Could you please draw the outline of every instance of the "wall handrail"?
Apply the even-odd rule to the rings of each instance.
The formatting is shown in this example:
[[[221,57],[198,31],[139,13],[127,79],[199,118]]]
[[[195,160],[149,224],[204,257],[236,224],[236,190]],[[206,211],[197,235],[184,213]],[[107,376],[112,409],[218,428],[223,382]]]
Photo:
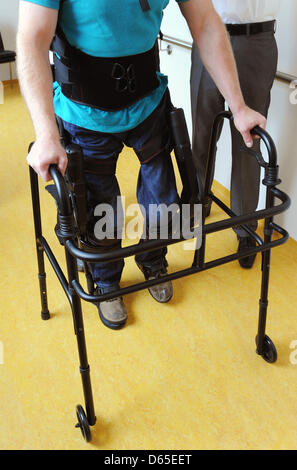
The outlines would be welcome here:
[[[162,36],[162,40],[170,44],[171,44],[191,50],[192,48],[192,42],[184,40],[167,35],[163,34]],[[292,82],[296,82],[297,85],[297,76],[296,76],[286,73],[277,70],[275,78],[280,81],[291,84]],[[169,48],[166,52],[170,53],[173,51]]]

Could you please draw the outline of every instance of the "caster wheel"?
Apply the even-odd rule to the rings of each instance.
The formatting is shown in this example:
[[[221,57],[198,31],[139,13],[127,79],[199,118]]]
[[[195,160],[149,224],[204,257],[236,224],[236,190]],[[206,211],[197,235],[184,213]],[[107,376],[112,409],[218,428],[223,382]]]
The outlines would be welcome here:
[[[91,440],[91,433],[88,421],[86,415],[82,406],[78,405],[76,408],[76,414],[78,421],[76,425],[76,427],[81,429],[82,435],[86,442],[90,442]]]
[[[275,346],[271,339],[270,339],[266,334],[264,338],[263,351],[261,355],[265,361],[269,363],[273,363],[276,362],[277,358],[277,351]],[[256,345],[258,345],[258,336],[256,336]]]

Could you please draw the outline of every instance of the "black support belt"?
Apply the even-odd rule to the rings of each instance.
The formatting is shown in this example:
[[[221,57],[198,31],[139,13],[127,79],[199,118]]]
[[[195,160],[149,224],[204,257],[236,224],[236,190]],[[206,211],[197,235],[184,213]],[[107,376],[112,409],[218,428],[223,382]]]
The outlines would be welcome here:
[[[96,108],[109,111],[114,111],[126,108],[149,94],[158,87],[159,83],[156,72],[158,68],[156,62],[156,44],[147,52],[129,56],[108,58],[91,56],[70,45],[59,27],[52,45],[52,49],[54,53],[54,62],[55,68],[54,73],[55,79],[61,87],[63,95],[76,102]]]
[[[256,23],[238,24],[226,24],[227,31],[228,31],[231,36],[241,35],[245,35],[247,36],[257,34],[264,32],[275,32],[276,25],[276,21],[274,19],[273,21],[261,22]]]

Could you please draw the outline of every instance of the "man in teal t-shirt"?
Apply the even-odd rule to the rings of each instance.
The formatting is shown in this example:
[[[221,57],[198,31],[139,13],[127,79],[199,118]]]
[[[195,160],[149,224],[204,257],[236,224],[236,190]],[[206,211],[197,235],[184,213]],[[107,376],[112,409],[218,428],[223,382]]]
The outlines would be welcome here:
[[[115,172],[116,160],[125,143],[134,149],[141,163],[137,188],[138,201],[145,209],[148,216],[150,204],[170,204],[179,202],[170,155],[168,118],[169,100],[167,91],[167,78],[157,70],[152,55],[162,19],[163,11],[169,0],[80,0],[64,0],[63,4],[58,0],[21,0],[20,5],[18,40],[18,66],[21,88],[31,114],[36,134],[36,140],[27,158],[28,162],[46,182],[50,179],[48,168],[50,164],[57,163],[63,174],[67,163],[65,152],[60,143],[56,122],[57,115],[71,141],[80,145],[84,158],[88,208],[90,216],[88,223],[88,241],[105,249],[119,246],[121,240],[98,240],[94,231],[95,224],[94,209],[99,203],[108,203],[116,210],[116,198],[120,194]],[[257,125],[265,126],[265,119],[245,105],[241,92],[233,56],[224,26],[213,8],[211,0],[176,0],[188,24],[203,61],[233,112],[235,124],[247,145],[252,146],[251,129]],[[118,288],[123,266],[123,260],[112,263],[95,265],[91,270],[99,293],[109,292]],[[161,278],[166,271],[166,249],[137,256],[136,262],[147,279]],[[98,308],[101,319],[106,326],[115,329],[123,327],[127,319],[127,313],[121,297],[100,304]],[[172,295],[172,285],[168,282],[150,288],[150,293],[159,302],[168,302]],[[57,35],[54,44],[56,71],[56,80],[54,84],[54,101],[52,97],[52,78],[47,54],[58,24]]]

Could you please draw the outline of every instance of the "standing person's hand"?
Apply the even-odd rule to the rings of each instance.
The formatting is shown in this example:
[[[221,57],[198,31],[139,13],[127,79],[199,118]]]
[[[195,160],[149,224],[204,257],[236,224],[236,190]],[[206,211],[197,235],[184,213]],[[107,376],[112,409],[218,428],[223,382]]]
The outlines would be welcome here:
[[[259,126],[264,129],[266,128],[266,118],[259,113],[253,110],[247,106],[245,106],[237,112],[233,114],[234,118],[234,123],[236,128],[241,134],[245,144],[248,148],[253,146],[253,138],[257,138],[251,135],[251,131],[254,127]]]

